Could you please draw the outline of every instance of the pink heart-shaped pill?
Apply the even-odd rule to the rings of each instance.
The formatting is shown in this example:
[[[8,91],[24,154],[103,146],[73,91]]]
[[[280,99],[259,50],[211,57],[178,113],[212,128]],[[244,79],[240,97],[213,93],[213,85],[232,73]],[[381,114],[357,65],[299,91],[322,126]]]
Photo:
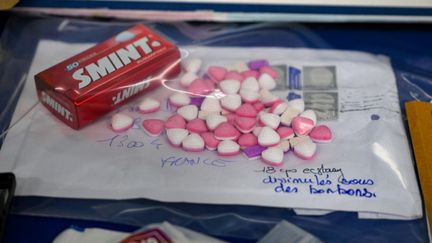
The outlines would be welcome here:
[[[150,113],[158,111],[160,108],[160,101],[157,100],[149,97],[149,98],[144,99],[140,104],[139,107],[139,112],[144,114],[146,113]]]
[[[254,118],[238,116],[236,116],[235,121],[235,127],[240,131],[243,133],[248,133],[250,132],[255,128],[256,124],[256,119]]]
[[[182,146],[185,151],[192,152],[200,152],[204,150],[205,145],[204,141],[200,135],[195,133],[190,133],[182,142]]]
[[[217,149],[218,145],[220,142],[221,141],[217,140],[213,133],[209,132],[205,132],[200,134],[204,141],[205,145],[208,150],[212,150],[212,151]]]
[[[221,97],[220,103],[223,108],[228,110],[230,111],[234,111],[240,107],[242,103],[240,95],[236,94],[230,94],[228,95],[227,95],[222,98]]]
[[[194,105],[187,105],[180,107],[177,111],[177,113],[183,117],[186,121],[190,121],[196,118],[197,118],[198,112],[198,107]]]
[[[257,112],[253,106],[254,105],[248,104],[250,103],[246,103],[242,105],[236,110],[236,115],[241,116],[254,118],[256,117],[258,113]]]
[[[181,128],[172,128],[166,130],[167,137],[170,144],[176,147],[179,147],[184,139],[188,136],[189,132],[188,130]]]
[[[280,100],[276,102],[271,106],[271,107],[269,111],[269,112],[279,115],[283,113],[287,109],[288,105],[288,104],[281,100]]]
[[[184,74],[180,79],[180,84],[184,87],[188,87],[193,81],[198,79],[198,75],[197,77],[196,73],[190,72],[188,72]]]
[[[229,71],[225,76],[224,78],[227,79],[242,81],[245,79],[243,77],[239,72],[235,71]]]
[[[223,156],[232,156],[236,155],[240,153],[240,146],[235,142],[231,140],[224,140],[219,143],[217,149],[218,155]]]
[[[258,112],[262,112],[260,111],[264,110],[265,106],[260,102],[256,102],[252,104],[254,105],[253,106],[257,111]]]
[[[188,92],[193,96],[200,96],[208,94],[214,91],[215,89],[214,84],[208,81],[199,79],[195,79],[189,86],[188,88]]]
[[[239,94],[240,94],[242,101],[246,103],[254,103],[258,101],[260,97],[259,93],[257,92],[242,89]]]
[[[142,126],[143,126],[145,132],[149,135],[154,137],[159,136],[162,132],[165,126],[165,124],[163,120],[157,119],[147,119],[142,122]]]
[[[313,122],[315,126],[317,122],[317,118],[316,114],[313,110],[307,109],[309,110],[306,110],[299,115],[300,117],[304,117],[309,119],[313,121]]]
[[[201,134],[199,133],[207,132],[208,130],[207,125],[206,127],[206,123],[204,120],[197,118],[188,122],[186,126],[186,129],[192,133],[196,133]]]
[[[267,127],[263,127],[258,136],[258,144],[265,147],[270,147],[276,145],[280,142],[280,137],[279,135],[276,131],[271,128],[266,126]]]
[[[263,89],[270,90],[274,90],[272,89],[276,88],[276,83],[272,76],[266,73],[262,73],[259,77],[258,82],[261,88]]]
[[[241,75],[242,75],[244,79],[250,78],[248,77],[253,77],[253,78],[257,79],[259,75],[259,72],[254,70],[247,70],[242,72],[241,71]]]
[[[260,116],[260,122],[265,126],[267,126],[273,129],[277,129],[279,126],[280,122],[280,118],[278,115],[271,113],[262,113]]]
[[[237,114],[231,113],[224,116],[227,118],[227,122],[231,124],[232,125],[236,124],[235,123],[235,118],[238,116],[236,115]]]
[[[237,80],[228,80],[226,79],[220,82],[219,83],[219,87],[223,93],[228,94],[235,94],[239,91],[241,83]]]
[[[170,117],[169,117],[165,123],[165,127],[166,129],[179,128],[183,128],[183,130],[186,126],[186,122],[182,116],[177,114],[175,114]]]
[[[197,73],[199,70],[202,64],[202,60],[198,58],[189,58],[182,62],[182,64],[183,68],[188,72],[193,73]]]
[[[255,92],[258,92],[259,90],[259,85],[257,79],[253,77],[249,77],[245,79],[244,79],[241,85],[241,90],[247,90]]]
[[[333,136],[331,130],[327,126],[323,125],[320,125],[313,128],[309,135],[312,140],[313,141],[319,143],[328,143],[332,141]]]
[[[308,139],[306,139],[299,142],[294,146],[293,145],[294,154],[298,157],[304,160],[309,160],[313,158],[316,152],[316,149],[317,147],[315,143]]]
[[[221,123],[226,122],[228,121],[226,117],[221,115],[217,113],[212,113],[206,116],[206,123],[209,130],[212,131],[218,127]]]
[[[277,147],[270,147],[272,148],[267,148],[266,150],[262,152],[261,157],[262,161],[272,166],[278,166],[282,165],[284,153],[282,149]]]
[[[314,124],[313,121],[307,118],[298,116],[292,120],[291,125],[296,135],[300,136],[304,136],[309,134],[312,129],[314,128]]]
[[[181,92],[177,92],[175,93],[169,97],[169,103],[174,106],[179,107],[187,105],[189,105],[191,101],[190,97],[186,94]]]
[[[211,112],[215,112],[219,113],[221,110],[221,106],[219,101],[220,100],[213,96],[207,96],[202,103],[200,109],[206,111]]]
[[[223,122],[225,123],[221,123],[215,130],[214,133],[215,137],[219,140],[235,140],[239,137],[240,133],[234,126],[227,122]]]
[[[111,123],[112,129],[116,132],[122,132],[126,131],[133,126],[133,118],[130,117],[124,114],[118,113],[112,117]]]
[[[295,134],[294,133],[293,129],[289,127],[284,127],[282,126],[277,129],[277,132],[281,138],[282,139],[289,139],[293,138]]]
[[[279,75],[277,71],[274,69],[268,66],[265,66],[261,67],[259,71],[260,71],[261,74],[266,73],[272,77],[273,79],[277,79],[278,75]]]
[[[250,133],[246,133],[241,135],[240,136],[237,141],[237,142],[240,146],[242,149],[258,144],[258,140],[256,136]]]
[[[207,73],[212,80],[216,82],[218,82],[224,79],[227,73],[227,71],[224,67],[214,66],[210,66],[208,69]]]

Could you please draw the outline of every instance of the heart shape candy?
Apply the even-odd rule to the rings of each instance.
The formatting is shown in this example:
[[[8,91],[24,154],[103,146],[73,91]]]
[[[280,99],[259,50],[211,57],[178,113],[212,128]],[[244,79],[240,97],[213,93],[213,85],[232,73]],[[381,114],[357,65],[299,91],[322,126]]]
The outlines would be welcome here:
[[[186,94],[181,92],[177,92],[175,93],[169,97],[169,103],[174,106],[179,107],[187,105],[189,105],[191,101],[190,97]]]
[[[271,106],[271,107],[269,111],[269,112],[279,115],[283,113],[287,109],[288,105],[288,104],[281,100],[280,100],[276,102]]]
[[[204,150],[205,145],[204,141],[200,135],[195,133],[190,133],[182,142],[182,147],[185,151],[192,152],[200,152]]]
[[[155,112],[159,110],[160,108],[160,101],[157,100],[149,97],[147,98],[146,98],[140,103],[139,108],[139,112],[144,114],[149,113]]]
[[[230,111],[234,111],[240,107],[242,103],[241,98],[241,96],[237,94],[231,94],[227,95],[222,98],[221,97],[220,103],[223,108],[226,109]]]
[[[180,79],[180,84],[184,87],[188,87],[194,80],[198,79],[198,75],[197,77],[196,73],[190,72],[188,72],[184,74]]]
[[[281,140],[281,142],[276,146],[281,149],[282,149],[284,153],[288,152],[290,148],[290,142],[287,140]]]
[[[212,113],[208,115],[207,114],[205,121],[206,119],[206,123],[209,130],[212,131],[217,128],[220,124],[228,121],[228,119],[224,116],[221,115],[217,113]]]
[[[186,121],[190,121],[196,118],[197,118],[198,113],[198,109],[197,106],[193,105],[188,105],[180,107],[177,111],[177,113],[183,117]]]
[[[216,82],[218,82],[224,79],[226,75],[227,71],[224,67],[214,66],[210,66],[208,69],[207,73],[212,80]]]
[[[258,113],[257,112],[253,106],[254,105],[248,104],[250,103],[246,103],[242,105],[236,110],[236,115],[241,116],[254,118],[256,117]]]
[[[254,135],[258,137],[263,127],[261,126],[256,126],[252,132]]]
[[[332,141],[333,136],[331,130],[327,126],[323,125],[320,125],[313,128],[309,135],[312,140],[313,141],[319,143],[328,143]]]
[[[213,84],[210,80],[206,80],[196,79],[189,85],[188,90],[188,91],[191,95],[196,96],[200,96],[205,95],[215,90],[214,82]]]
[[[293,129],[296,135],[300,136],[304,136],[309,134],[314,127],[314,124],[312,120],[304,117],[302,117],[298,116],[294,118],[291,123]]]
[[[227,122],[223,122],[225,123],[222,123],[215,129],[214,134],[217,140],[235,140],[239,137],[240,133],[234,126]]]
[[[278,166],[282,165],[284,153],[282,149],[277,147],[270,147],[272,148],[268,148],[262,152],[261,157],[262,161],[272,166]]]
[[[288,101],[288,107],[290,107],[297,110],[300,113],[304,111],[305,109],[305,104],[303,99],[295,99]]]
[[[304,160],[309,160],[313,158],[316,152],[317,147],[316,144],[309,139],[306,139],[299,142],[294,146],[293,145],[294,154],[298,157]]]
[[[206,123],[204,120],[197,118],[195,118],[187,123],[186,128],[186,129],[192,133],[196,133],[201,134],[199,133],[207,132],[208,130],[207,125],[206,127]]]
[[[184,139],[188,136],[189,132],[188,130],[181,128],[172,128],[166,130],[167,137],[170,144],[176,147],[179,147]]]
[[[215,112],[219,113],[221,110],[221,106],[219,101],[216,97],[212,96],[207,96],[204,100],[200,107],[201,109],[202,110],[210,112]]]
[[[256,119],[254,118],[238,116],[236,116],[235,121],[235,126],[240,132],[244,133],[248,133],[252,131],[255,128],[256,124]]]
[[[201,67],[202,63],[202,60],[198,58],[189,58],[182,62],[183,69],[190,73],[197,73]]]
[[[270,147],[276,145],[280,142],[280,137],[278,133],[271,128],[266,126],[264,127],[263,127],[258,136],[258,144],[265,147]]]
[[[259,85],[257,79],[253,77],[249,77],[249,78],[244,79],[242,83],[241,84],[241,90],[247,90],[255,92],[258,92],[259,90]]]
[[[225,79],[229,79],[234,80],[243,81],[244,78],[243,77],[239,72],[235,71],[230,71],[225,75]]]
[[[272,76],[266,73],[262,73],[259,77],[258,82],[261,88],[263,89],[270,90],[274,90],[272,89],[276,88],[276,83]]]
[[[314,126],[315,126],[317,122],[317,118],[316,114],[313,110],[307,109],[309,110],[306,110],[299,115],[300,117],[304,117],[309,119],[313,121]]]
[[[243,102],[248,103],[254,103],[258,101],[260,97],[259,93],[257,92],[242,89],[239,93]]]
[[[260,70],[259,70],[261,74],[266,73],[272,77],[273,79],[277,79],[278,75],[278,72],[274,69],[268,66],[263,66],[265,67],[261,67]]]
[[[118,132],[122,132],[126,131],[133,126],[133,118],[130,117],[124,114],[118,113],[112,117],[111,124],[113,131]]]
[[[231,124],[232,125],[236,124],[235,123],[235,118],[238,116],[236,115],[237,114],[231,113],[224,116],[227,118],[227,122]]]
[[[241,83],[237,80],[224,80],[220,82],[219,83],[219,88],[226,94],[235,94],[239,91]]]
[[[285,139],[290,139],[294,137],[295,134],[292,128],[288,127],[284,127],[282,126],[277,129],[277,132],[283,141]]]
[[[281,116],[281,124],[287,126],[291,126],[291,123],[293,119],[299,115],[299,111],[298,110],[291,107],[288,107]]]
[[[262,113],[260,116],[260,122],[265,126],[267,126],[273,129],[277,129],[279,126],[280,122],[280,118],[278,115],[271,113]]]
[[[186,122],[184,118],[180,115],[179,114],[175,114],[171,116],[170,116],[165,123],[165,127],[166,129],[179,128],[183,128],[183,130],[186,126]]]
[[[253,102],[253,107],[258,111],[256,112],[260,112],[265,109],[265,106],[260,102],[255,102],[254,104]]]
[[[256,136],[250,133],[246,133],[241,135],[240,136],[237,141],[237,142],[240,146],[242,149],[258,144],[258,140]]]
[[[142,122],[142,124],[144,131],[150,136],[155,137],[159,136],[162,132],[165,126],[165,124],[163,120],[157,119],[147,119]]]
[[[235,142],[231,140],[224,140],[219,143],[217,149],[218,155],[223,156],[232,156],[236,155],[240,153],[240,146]]]
[[[216,139],[213,133],[209,132],[205,132],[200,134],[204,141],[205,145],[207,149],[212,151],[217,149],[218,145],[220,142],[220,141]]]
[[[250,78],[248,77],[253,77],[253,78],[257,79],[259,75],[259,72],[254,70],[247,70],[242,72],[241,71],[241,75],[242,75],[244,79]]]

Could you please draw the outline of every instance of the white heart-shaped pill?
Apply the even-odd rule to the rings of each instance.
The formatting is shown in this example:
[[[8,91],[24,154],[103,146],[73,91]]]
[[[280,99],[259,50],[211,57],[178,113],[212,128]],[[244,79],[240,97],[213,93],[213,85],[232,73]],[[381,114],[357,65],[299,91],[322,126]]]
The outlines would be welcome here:
[[[213,113],[217,114],[221,114],[218,112],[212,112],[204,110],[199,110],[198,117],[200,119],[205,120],[208,115]]]
[[[280,142],[280,137],[278,133],[270,127],[264,126],[258,136],[258,142],[261,146],[268,147],[276,145]]]
[[[193,105],[188,105],[180,107],[177,111],[177,113],[183,117],[186,121],[190,121],[196,118],[197,118],[198,113],[198,109],[197,106]]]
[[[218,145],[217,150],[219,155],[226,156],[230,156],[238,154],[240,151],[240,145],[235,142],[231,140],[222,140]]]
[[[305,104],[303,99],[296,99],[288,101],[288,107],[290,107],[297,110],[300,113],[304,111],[305,109]]]
[[[170,129],[167,129],[166,131],[167,137],[170,143],[174,146],[180,146],[183,140],[188,136],[189,132],[188,130],[181,128],[174,128]]]
[[[287,109],[288,105],[287,103],[283,102],[278,102],[274,104],[273,105],[271,108],[271,113],[273,113],[279,115],[281,114]]]
[[[219,88],[226,94],[234,94],[238,93],[241,84],[240,81],[236,80],[224,80],[219,83]]]
[[[205,143],[201,136],[195,133],[193,133],[189,135],[182,141],[182,146],[184,150],[192,152],[199,152],[204,150]]]
[[[254,103],[259,100],[260,96],[258,92],[255,92],[250,90],[246,90],[242,89],[239,94],[240,94],[242,100],[247,103]]]
[[[252,132],[256,137],[258,137],[263,128],[264,127],[258,127],[258,126],[254,128]]]
[[[280,123],[280,118],[278,115],[271,113],[262,113],[260,117],[260,120],[264,125],[269,127],[273,129],[277,129],[279,127]]]
[[[283,158],[284,154],[282,149],[277,147],[271,147],[262,152],[261,157],[264,162],[270,165],[274,166],[278,166],[282,164],[283,162]]]
[[[219,125],[224,122],[227,122],[227,118],[224,116],[220,115],[217,113],[212,113],[208,115],[205,120],[206,120],[206,123],[209,130],[213,131]]]
[[[130,117],[124,114],[118,113],[112,117],[111,123],[112,129],[116,132],[123,132],[127,130],[132,127],[133,123],[133,118]]]
[[[157,100],[150,97],[147,98],[146,98],[140,103],[139,107],[139,111],[142,113],[149,113],[154,112],[158,110],[159,110],[160,106],[160,101]]]
[[[258,92],[260,87],[258,81],[253,77],[247,77],[241,84],[241,90],[247,90],[255,92]]]
[[[188,72],[184,74],[180,79],[180,84],[185,87],[188,87],[194,80],[198,79],[198,77],[195,73],[191,72]]]
[[[305,160],[309,160],[312,159],[316,152],[316,148],[317,148],[316,144],[310,140],[305,140],[298,142],[294,147],[293,145],[294,154],[298,157]]]
[[[306,110],[299,115],[299,116],[307,118],[313,121],[314,127],[317,123],[317,118],[316,114],[313,110],[307,109],[309,110]]]
[[[186,59],[183,63],[183,68],[188,72],[193,73],[197,73],[201,67],[202,63],[202,60],[198,58],[188,58],[190,59]]]
[[[259,93],[260,95],[260,101],[267,107],[271,106],[275,103],[280,100],[279,98],[268,91],[264,89],[262,91],[261,89]]]
[[[230,111],[234,111],[241,106],[242,103],[241,96],[237,94],[231,94],[224,96],[220,101],[222,107]]]
[[[297,136],[299,137],[294,137],[290,139],[289,138],[290,146],[293,147],[302,142],[307,141],[312,142],[311,138],[308,136]]]
[[[291,126],[291,123],[294,118],[298,116],[300,112],[298,110],[291,107],[288,107],[281,116],[281,124],[287,126]]]
[[[262,73],[258,80],[258,82],[259,84],[262,89],[272,90],[276,87],[276,83],[272,76],[266,73]]]
[[[190,97],[186,94],[181,92],[176,92],[169,97],[169,101],[172,105],[180,107],[181,106],[189,105],[191,101]]]
[[[220,100],[213,96],[207,96],[203,101],[200,108],[205,111],[212,112],[218,112],[218,114],[221,110],[222,109],[219,101]]]
[[[280,148],[281,149],[285,152],[288,152],[290,148],[290,142],[287,140],[282,140],[276,147]]]

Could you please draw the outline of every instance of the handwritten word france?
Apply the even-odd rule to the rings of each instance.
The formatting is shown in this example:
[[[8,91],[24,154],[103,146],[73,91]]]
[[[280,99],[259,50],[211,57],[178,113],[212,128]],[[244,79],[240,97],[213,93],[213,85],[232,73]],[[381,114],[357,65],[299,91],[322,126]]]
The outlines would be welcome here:
[[[202,165],[206,166],[219,167],[226,167],[235,162],[235,161],[228,160],[219,158],[216,159],[202,158],[198,156],[194,157],[171,156],[170,156],[165,158],[161,158],[161,166],[162,168],[167,167],[180,167],[185,166],[192,167]]]
[[[265,167],[261,170],[256,170],[253,172],[265,174],[265,176],[262,180],[262,184],[271,185],[274,192],[288,194],[298,193],[301,191],[313,195],[326,195],[330,194],[334,195],[364,198],[374,198],[378,196],[372,190],[375,183],[373,179],[369,178],[347,178],[344,174],[341,168],[327,168],[322,163],[319,167],[315,167],[299,169],[294,168],[290,169],[281,168],[277,168],[269,166]]]

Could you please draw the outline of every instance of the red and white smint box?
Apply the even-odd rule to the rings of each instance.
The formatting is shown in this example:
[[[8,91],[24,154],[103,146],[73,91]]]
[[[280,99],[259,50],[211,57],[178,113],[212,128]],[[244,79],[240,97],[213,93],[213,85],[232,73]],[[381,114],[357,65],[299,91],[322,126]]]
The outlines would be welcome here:
[[[45,70],[35,75],[36,86],[39,99],[55,116],[74,129],[78,129],[84,126],[132,99],[159,86],[163,80],[172,79],[180,73],[180,52],[176,46],[143,25],[139,24],[83,52]]]

